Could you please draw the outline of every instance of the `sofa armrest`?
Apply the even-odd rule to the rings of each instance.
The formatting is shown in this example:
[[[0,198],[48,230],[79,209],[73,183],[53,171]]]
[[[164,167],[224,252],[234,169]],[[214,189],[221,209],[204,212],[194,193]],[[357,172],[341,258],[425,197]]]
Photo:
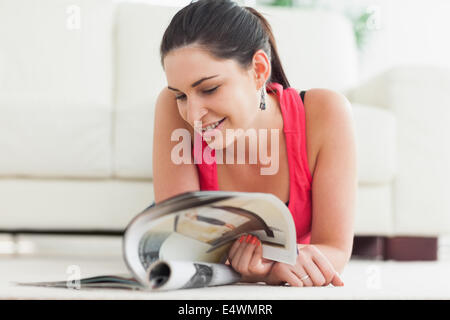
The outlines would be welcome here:
[[[394,183],[394,222],[396,235],[427,235],[434,236],[450,232],[450,198],[448,194],[450,187],[450,69],[431,66],[417,65],[395,67],[377,76],[347,93],[347,96],[352,103],[363,103],[391,110],[396,118],[397,130],[397,171]]]

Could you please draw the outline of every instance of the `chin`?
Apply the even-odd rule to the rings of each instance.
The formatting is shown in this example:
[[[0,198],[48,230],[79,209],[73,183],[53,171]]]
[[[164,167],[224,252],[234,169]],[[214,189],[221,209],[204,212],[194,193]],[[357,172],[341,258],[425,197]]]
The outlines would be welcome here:
[[[216,139],[211,139],[211,142],[209,143],[205,140],[210,148],[213,149],[217,150],[221,150],[225,151],[228,147],[233,146],[234,142],[236,139],[236,137],[232,137],[234,138],[230,141],[227,141],[226,136],[223,136],[222,139],[223,139],[223,143],[220,143],[215,140]]]
[[[233,141],[227,144],[224,143],[224,144],[217,143],[216,141],[213,141],[209,143],[207,142],[209,147],[212,149],[219,150],[224,150],[228,147],[233,144]],[[226,138],[223,139],[226,140]]]

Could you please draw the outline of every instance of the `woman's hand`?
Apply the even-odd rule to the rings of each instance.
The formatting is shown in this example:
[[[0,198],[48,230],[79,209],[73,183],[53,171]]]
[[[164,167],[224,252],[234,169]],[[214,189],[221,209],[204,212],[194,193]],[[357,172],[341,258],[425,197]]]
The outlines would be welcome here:
[[[254,282],[265,281],[268,275],[270,270],[274,264],[274,261],[262,258],[262,248],[260,240],[254,236],[249,234],[241,236],[238,240],[237,239],[230,249],[228,255],[228,261],[234,269],[242,275],[242,282]]]
[[[318,248],[313,245],[304,245],[299,251],[299,252],[295,266],[279,262],[275,263],[268,276],[266,283],[272,285],[280,285],[286,283],[292,286],[300,287],[305,286],[309,287],[314,286],[328,286],[330,283],[335,286],[343,286],[344,284],[338,273],[334,268],[327,258]]]

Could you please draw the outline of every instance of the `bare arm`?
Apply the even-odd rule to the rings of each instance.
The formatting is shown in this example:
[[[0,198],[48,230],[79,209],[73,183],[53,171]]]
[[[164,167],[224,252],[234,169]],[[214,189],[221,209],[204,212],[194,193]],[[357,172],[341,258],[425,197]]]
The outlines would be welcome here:
[[[335,269],[341,274],[351,255],[354,234],[353,227],[357,187],[357,174],[356,151],[355,132],[351,110],[351,106],[345,96],[329,90],[320,89],[320,93],[316,95],[316,106],[320,106],[319,115],[321,126],[321,145],[317,158],[312,187],[312,219],[311,244],[315,245],[330,261]]]
[[[172,132],[177,129],[186,129],[190,134],[191,138],[193,130],[188,127],[189,126],[181,117],[178,110],[176,102],[171,93],[165,87],[158,97],[155,108],[155,119],[153,149],[153,175],[155,202],[158,203],[166,199],[181,193],[199,190],[198,172],[191,155],[191,160],[189,164],[176,164],[172,161],[171,156],[172,149],[181,141],[171,141]]]

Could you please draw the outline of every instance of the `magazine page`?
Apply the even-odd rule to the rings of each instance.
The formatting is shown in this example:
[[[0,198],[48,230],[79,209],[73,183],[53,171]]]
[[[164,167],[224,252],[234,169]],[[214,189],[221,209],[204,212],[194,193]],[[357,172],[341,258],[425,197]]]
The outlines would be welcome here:
[[[225,285],[235,283],[239,281],[241,276],[228,265],[222,264],[200,262],[180,261],[173,260],[169,261],[159,260],[151,265],[147,272],[147,278],[149,283],[149,287],[153,290],[167,290],[182,289],[197,288],[211,286]]]
[[[19,282],[14,284],[28,286],[51,287],[64,288],[71,289],[75,288],[79,285],[77,289],[86,288],[109,288],[132,289],[134,290],[139,289],[143,289],[147,288],[138,281],[129,275],[124,274],[122,275],[109,275],[97,276],[80,279],[79,278],[79,282],[74,280],[64,281],[33,282]]]
[[[123,252],[125,261],[137,280],[144,284],[148,282],[147,272],[151,264],[159,260],[197,261],[213,263],[225,263],[229,249],[235,240],[243,234],[248,233],[254,234],[262,241],[263,258],[294,264],[296,257],[296,238],[294,222],[288,208],[278,198],[271,194],[260,193],[210,191],[204,192],[200,191],[181,195],[184,200],[176,201],[176,197],[170,199],[170,204],[162,202],[139,214],[128,226],[123,239]]]

